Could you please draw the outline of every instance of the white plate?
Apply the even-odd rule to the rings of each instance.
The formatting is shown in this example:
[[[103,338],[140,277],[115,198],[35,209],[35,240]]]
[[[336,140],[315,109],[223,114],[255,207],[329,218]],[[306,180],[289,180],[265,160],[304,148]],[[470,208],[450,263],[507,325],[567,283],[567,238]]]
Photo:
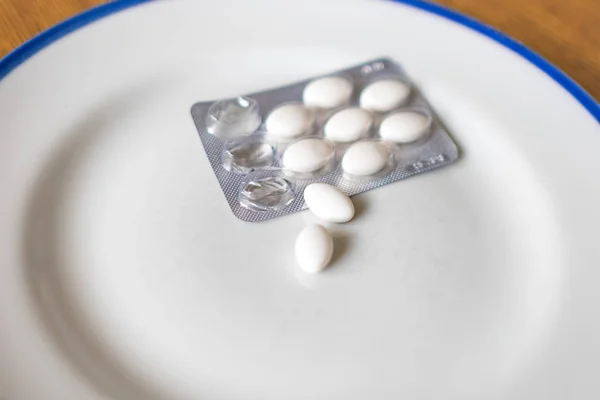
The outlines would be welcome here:
[[[3,60],[0,69],[0,139],[0,398],[4,400],[120,400],[469,399],[595,399],[600,397],[599,245],[600,205],[600,107],[567,77],[520,45],[486,27],[444,9],[412,0],[405,4],[357,1],[158,1],[127,8],[140,0],[109,4],[48,31]],[[331,270],[308,281],[293,271],[293,238],[311,216],[305,212],[259,224],[242,223],[231,214],[205,157],[188,111],[193,102],[272,87],[385,54],[403,63],[436,108],[462,148],[462,159],[451,167],[382,188],[356,198],[362,212],[355,221],[336,230],[339,253]],[[45,47],[48,43],[102,16],[114,13]]]

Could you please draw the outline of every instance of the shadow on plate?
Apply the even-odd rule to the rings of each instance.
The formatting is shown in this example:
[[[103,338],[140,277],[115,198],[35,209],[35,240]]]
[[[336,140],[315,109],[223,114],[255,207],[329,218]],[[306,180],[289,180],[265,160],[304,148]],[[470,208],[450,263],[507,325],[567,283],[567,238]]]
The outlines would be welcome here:
[[[170,83],[160,79],[142,87],[132,89],[117,98],[110,99],[83,119],[63,136],[66,140],[53,155],[33,188],[25,224],[26,228],[23,240],[23,249],[26,266],[25,274],[37,312],[51,338],[74,369],[102,395],[119,400],[159,400],[169,396],[157,395],[158,390],[151,390],[151,382],[143,382],[132,372],[121,365],[85,322],[85,313],[69,290],[61,253],[59,249],[59,211],[61,200],[69,190],[68,173],[79,166],[86,150],[92,148],[104,127],[118,116],[126,112],[126,105],[138,102],[156,93],[158,84],[162,89]]]

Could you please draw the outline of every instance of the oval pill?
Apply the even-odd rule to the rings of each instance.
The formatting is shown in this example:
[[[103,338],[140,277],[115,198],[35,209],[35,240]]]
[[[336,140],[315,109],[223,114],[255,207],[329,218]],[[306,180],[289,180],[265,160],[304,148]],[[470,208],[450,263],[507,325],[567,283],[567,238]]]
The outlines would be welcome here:
[[[314,183],[307,186],[304,192],[304,199],[309,209],[318,217],[328,222],[341,223],[348,222],[353,218],[355,211],[352,200],[344,193],[335,187],[331,185],[323,183]]]
[[[338,107],[348,103],[352,94],[353,88],[352,84],[348,79],[337,76],[331,76],[314,80],[307,85],[303,92],[303,100],[306,105],[310,107],[321,108],[325,109]]]
[[[400,111],[386,117],[382,122],[379,129],[379,136],[383,139],[399,143],[408,143],[413,142],[421,138],[426,133],[431,121],[429,116],[419,112],[411,111]]]
[[[327,140],[316,138],[306,138],[297,141],[291,144],[284,153],[282,159],[282,163],[284,168],[290,171],[300,173],[307,173],[316,171],[325,166],[334,154],[334,148],[333,143]]]
[[[267,117],[265,123],[265,127],[270,135],[284,139],[292,139],[307,132],[311,127],[313,120],[313,113],[302,104],[284,104],[274,109]]]
[[[333,114],[326,123],[324,127],[324,136],[337,142],[344,143],[352,142],[366,137],[372,124],[372,118],[370,113],[358,107],[351,107],[339,111]]]
[[[345,172],[351,175],[359,177],[364,177],[378,173],[385,168],[389,161],[390,155],[390,150],[383,143],[375,141],[363,141],[354,144],[347,150],[342,160],[342,167]]]
[[[298,264],[303,271],[310,274],[318,273],[324,269],[330,262],[333,254],[334,246],[333,240],[327,229],[320,225],[311,225],[304,228],[300,233],[296,240],[295,247],[295,253]]]
[[[403,104],[407,99],[410,93],[410,87],[405,83],[395,79],[383,79],[374,82],[365,87],[362,92],[359,100],[360,106],[370,111],[383,112],[389,111]]]

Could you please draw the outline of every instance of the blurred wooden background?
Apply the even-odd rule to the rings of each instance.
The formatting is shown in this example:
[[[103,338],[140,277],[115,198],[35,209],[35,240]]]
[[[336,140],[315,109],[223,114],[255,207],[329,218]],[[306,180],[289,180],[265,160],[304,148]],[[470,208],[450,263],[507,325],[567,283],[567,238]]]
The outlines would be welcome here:
[[[600,101],[600,0],[434,0],[437,2],[469,15],[497,28],[523,43],[549,60],[579,82],[591,95]],[[71,16],[88,8],[106,2],[102,0],[0,0],[0,58],[34,35]]]

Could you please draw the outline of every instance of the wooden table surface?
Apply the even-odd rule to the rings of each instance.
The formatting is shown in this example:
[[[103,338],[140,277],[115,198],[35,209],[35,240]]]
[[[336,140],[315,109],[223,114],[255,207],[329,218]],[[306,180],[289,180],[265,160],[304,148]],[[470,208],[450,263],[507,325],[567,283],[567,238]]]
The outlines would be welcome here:
[[[584,87],[591,95],[600,101],[600,0],[436,0],[437,2],[455,9],[497,28],[523,43],[546,58],[567,73]],[[106,2],[102,0],[0,0],[0,58],[26,40],[60,21],[88,8]]]

